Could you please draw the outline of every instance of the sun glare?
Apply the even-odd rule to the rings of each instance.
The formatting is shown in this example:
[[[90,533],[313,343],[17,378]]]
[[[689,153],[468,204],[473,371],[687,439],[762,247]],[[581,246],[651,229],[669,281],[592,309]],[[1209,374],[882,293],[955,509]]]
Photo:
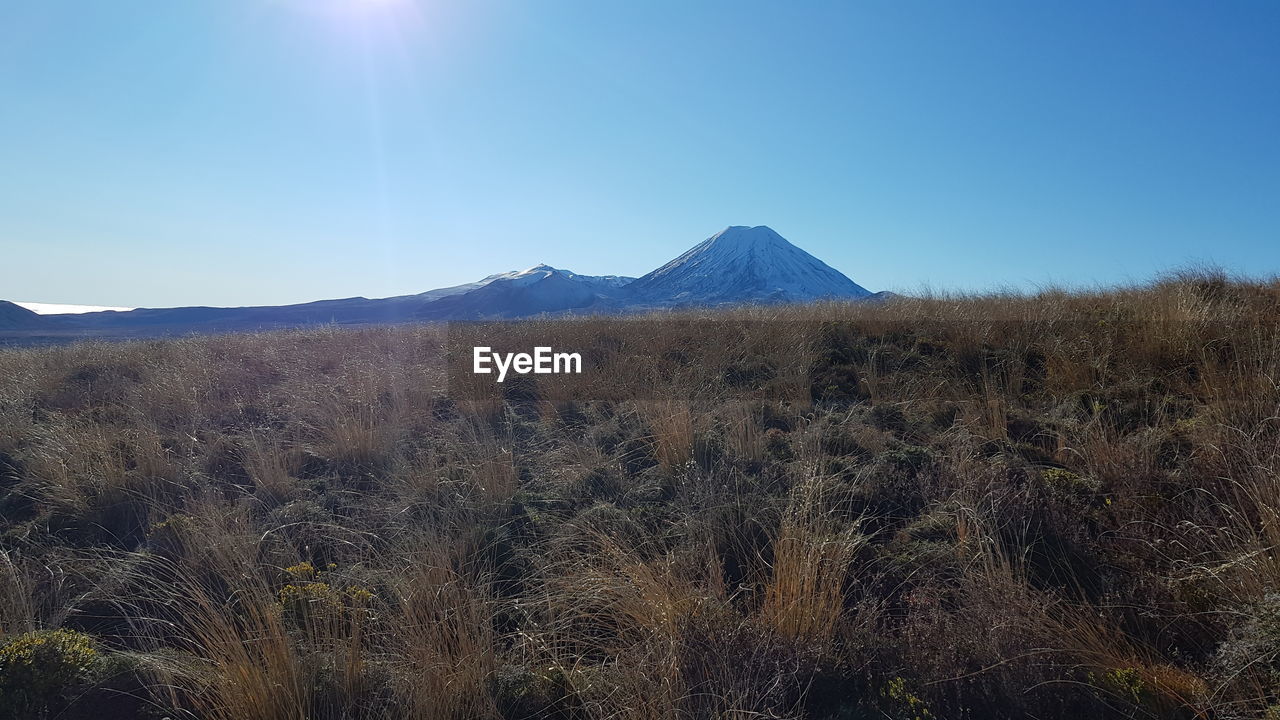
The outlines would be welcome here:
[[[426,13],[430,10],[434,14],[440,4],[427,0],[265,0],[271,5],[288,10],[290,14],[316,21],[335,38],[381,44],[408,44],[427,24]]]
[[[371,16],[389,14],[402,14],[415,10],[421,3],[417,0],[276,0],[279,2],[296,10],[324,15],[353,16]]]

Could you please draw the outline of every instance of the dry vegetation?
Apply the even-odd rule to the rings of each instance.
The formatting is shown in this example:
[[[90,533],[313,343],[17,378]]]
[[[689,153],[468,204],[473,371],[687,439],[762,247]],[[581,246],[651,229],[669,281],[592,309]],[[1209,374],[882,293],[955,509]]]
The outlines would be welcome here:
[[[443,366],[443,327],[322,330],[0,352],[0,717],[261,719],[522,718],[1280,718],[1280,286],[1197,274],[1137,289],[1092,293],[904,300],[883,306],[836,306],[736,312],[699,325],[689,317],[566,320],[474,329],[520,341],[552,330],[604,372],[509,384],[499,397],[451,386]]]

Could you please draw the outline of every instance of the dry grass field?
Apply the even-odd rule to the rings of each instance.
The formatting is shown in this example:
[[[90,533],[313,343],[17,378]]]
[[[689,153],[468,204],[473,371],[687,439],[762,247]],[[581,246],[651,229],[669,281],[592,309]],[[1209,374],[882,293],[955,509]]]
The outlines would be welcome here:
[[[901,300],[882,305],[834,305],[641,318],[585,318],[448,329],[436,326],[314,330],[0,351],[0,718],[253,720],[811,718],[921,720],[963,718],[1278,718],[1280,707],[1280,285],[1192,272],[1137,289]],[[596,371],[505,384],[499,393],[464,387],[443,360],[469,334],[520,343],[552,332]]]

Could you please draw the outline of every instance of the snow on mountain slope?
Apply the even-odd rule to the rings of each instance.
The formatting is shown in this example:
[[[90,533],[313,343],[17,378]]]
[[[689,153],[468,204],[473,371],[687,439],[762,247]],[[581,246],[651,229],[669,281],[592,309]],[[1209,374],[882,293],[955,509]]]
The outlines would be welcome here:
[[[789,242],[766,226],[749,227],[731,226],[709,238],[668,263],[635,281],[627,289],[651,301],[683,305],[752,302],[802,302],[825,298],[864,298],[872,294],[842,274]]]
[[[525,270],[498,274],[487,277],[473,289],[436,299],[424,306],[417,314],[421,318],[455,319],[474,318],[507,318],[584,309],[611,301],[621,294],[620,289],[630,284],[635,279],[621,276],[587,276],[541,264]]]
[[[635,278],[620,276],[595,276],[581,275],[568,270],[558,269],[546,264],[540,264],[525,270],[491,275],[480,282],[487,284],[498,280],[507,281],[520,285],[532,284],[556,275],[593,287],[620,287],[634,281]]]
[[[512,282],[518,285],[531,284],[547,278],[553,273],[592,287],[596,287],[604,289],[621,287],[632,282],[635,278],[620,276],[598,276],[580,275],[567,270],[558,269],[546,264],[540,264],[527,269],[493,274],[474,282],[427,291],[411,297],[432,301],[473,291],[495,282]]]

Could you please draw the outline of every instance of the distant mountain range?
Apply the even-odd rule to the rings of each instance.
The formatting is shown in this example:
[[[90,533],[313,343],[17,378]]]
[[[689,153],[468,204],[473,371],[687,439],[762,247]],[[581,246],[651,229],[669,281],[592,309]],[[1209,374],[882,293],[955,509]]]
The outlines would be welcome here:
[[[522,318],[550,314],[607,314],[670,308],[811,302],[818,299],[861,300],[886,298],[889,293],[872,293],[766,227],[731,226],[641,278],[581,275],[546,265],[491,275],[478,281],[412,295],[375,299],[359,297],[291,305],[228,308],[187,307],[42,316],[9,302],[0,301],[0,340],[11,343],[52,342],[83,337],[132,337],[272,329],[321,324],[365,324]]]

